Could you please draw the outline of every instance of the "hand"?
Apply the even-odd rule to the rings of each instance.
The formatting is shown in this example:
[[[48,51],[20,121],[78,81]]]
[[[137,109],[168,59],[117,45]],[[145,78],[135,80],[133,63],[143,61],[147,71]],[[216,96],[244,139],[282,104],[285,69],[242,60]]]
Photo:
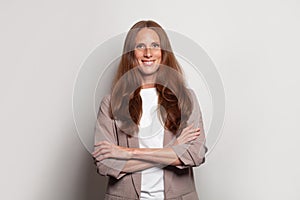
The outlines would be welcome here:
[[[128,148],[119,146],[114,144],[107,141],[102,141],[98,143],[93,146],[98,147],[100,147],[92,153],[93,157],[97,160],[100,161],[107,158],[111,158],[126,159],[130,159],[131,157],[131,153]]]
[[[200,128],[196,128],[196,129],[193,128],[193,124],[190,125],[183,129],[180,135],[176,140],[174,144],[175,145],[180,144],[184,144],[194,140],[201,134],[200,132]]]

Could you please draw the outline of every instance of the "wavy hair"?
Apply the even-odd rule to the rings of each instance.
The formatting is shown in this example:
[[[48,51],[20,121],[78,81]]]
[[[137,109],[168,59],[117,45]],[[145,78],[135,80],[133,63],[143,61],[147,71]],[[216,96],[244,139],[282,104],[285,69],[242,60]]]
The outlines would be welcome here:
[[[172,50],[170,42],[166,33],[160,25],[152,20],[140,21],[133,25],[126,36],[122,55],[112,86],[110,107],[111,117],[121,123],[120,127],[123,132],[131,136],[138,132],[138,127],[142,114],[142,100],[140,94],[142,76],[137,68],[138,64],[134,54],[135,44],[135,39],[139,31],[144,28],[148,28],[154,30],[158,35],[160,39],[161,55],[161,64],[157,72],[155,84],[158,95],[159,113],[160,119],[165,129],[167,129],[175,135],[180,130],[186,127],[186,123],[192,111],[192,105],[191,97],[186,85],[181,67],[176,59]]]

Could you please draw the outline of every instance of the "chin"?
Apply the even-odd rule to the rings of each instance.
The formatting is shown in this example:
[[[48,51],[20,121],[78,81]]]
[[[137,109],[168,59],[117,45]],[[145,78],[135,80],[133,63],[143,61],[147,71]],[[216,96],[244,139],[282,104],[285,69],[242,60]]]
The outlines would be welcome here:
[[[139,70],[140,70],[142,74],[147,75],[151,75],[157,72],[159,68],[159,66],[155,64],[152,66],[145,66],[143,65],[139,66]]]

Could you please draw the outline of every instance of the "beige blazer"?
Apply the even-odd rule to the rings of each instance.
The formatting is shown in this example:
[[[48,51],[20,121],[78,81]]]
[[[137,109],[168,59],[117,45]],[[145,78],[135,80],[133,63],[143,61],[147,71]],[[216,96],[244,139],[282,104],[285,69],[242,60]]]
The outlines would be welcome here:
[[[200,165],[205,162],[205,153],[207,152],[207,148],[205,144],[205,136],[201,111],[195,94],[190,88],[190,90],[193,102],[193,111],[188,121],[188,124],[194,123],[194,126],[201,128],[201,133],[198,138],[189,144],[173,145],[177,136],[168,130],[164,130],[164,147],[171,147],[177,155],[184,165],[180,166],[166,166],[163,168],[164,172],[164,190],[165,200],[198,200],[198,196],[196,191],[193,172],[193,168]],[[97,172],[104,176],[108,176],[109,178],[105,196],[105,200],[138,200],[141,192],[141,172],[129,173],[125,173],[121,171],[126,162],[125,160],[111,159],[106,159],[100,162],[95,160],[95,164],[97,165]],[[139,148],[139,142],[137,137],[130,137],[120,130],[117,124],[109,115],[110,95],[106,95],[101,102],[97,118],[97,122],[95,128],[95,144],[104,139],[120,146],[135,148]]]

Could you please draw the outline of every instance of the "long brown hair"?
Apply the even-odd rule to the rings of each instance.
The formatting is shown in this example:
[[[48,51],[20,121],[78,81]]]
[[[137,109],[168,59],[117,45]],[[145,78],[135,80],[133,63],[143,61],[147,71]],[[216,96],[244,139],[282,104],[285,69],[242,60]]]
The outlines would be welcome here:
[[[148,28],[154,30],[158,35],[160,39],[161,55],[161,64],[157,73],[155,84],[156,89],[158,93],[158,99],[160,118],[164,125],[164,127],[173,133],[176,134],[178,130],[184,128],[193,108],[190,94],[186,86],[181,67],[176,59],[172,50],[170,42],[166,33],[160,25],[152,20],[147,21],[140,21],[133,25],[127,34],[123,49],[123,53],[113,82],[111,96],[111,103],[110,107],[111,111],[111,117],[120,122],[121,130],[128,135],[133,135],[138,132],[138,127],[142,114],[142,100],[140,95],[141,85],[141,75],[137,69],[138,64],[134,54],[135,44],[135,39],[138,32],[143,28]]]

